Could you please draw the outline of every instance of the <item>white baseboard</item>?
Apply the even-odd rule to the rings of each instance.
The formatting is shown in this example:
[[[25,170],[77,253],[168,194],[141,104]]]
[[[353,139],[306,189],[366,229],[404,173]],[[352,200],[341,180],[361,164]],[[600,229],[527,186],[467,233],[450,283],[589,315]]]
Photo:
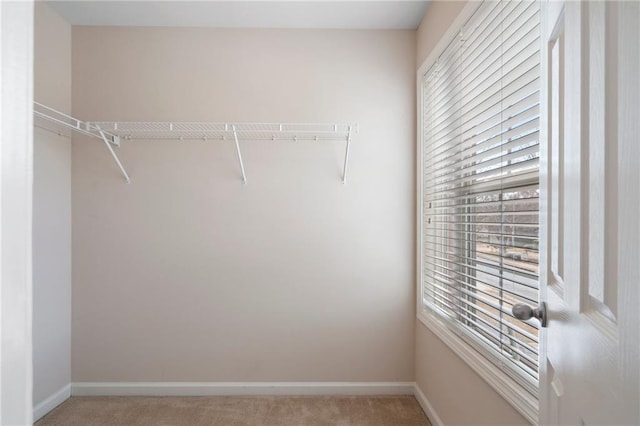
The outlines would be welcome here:
[[[71,395],[76,396],[231,396],[254,395],[414,395],[414,382],[77,382],[71,384]]]
[[[429,419],[433,426],[444,426],[442,421],[437,414],[435,410],[426,397],[420,389],[416,383],[414,386],[414,395],[416,399]]]
[[[35,406],[33,412],[33,418],[34,422],[38,420],[44,416],[66,400],[71,396],[71,384],[68,384],[63,387],[57,391]]]

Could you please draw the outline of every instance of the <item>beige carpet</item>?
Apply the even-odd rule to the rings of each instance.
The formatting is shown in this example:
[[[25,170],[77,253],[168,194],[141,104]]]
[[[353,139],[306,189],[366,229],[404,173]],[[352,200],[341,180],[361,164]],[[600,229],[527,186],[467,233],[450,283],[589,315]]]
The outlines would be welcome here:
[[[213,425],[228,426],[251,425],[283,425],[398,426],[431,426],[414,397],[410,396],[382,396],[376,397],[342,396],[338,397],[72,397],[36,423],[36,426],[55,425],[65,426],[118,425],[147,425],[186,426]]]

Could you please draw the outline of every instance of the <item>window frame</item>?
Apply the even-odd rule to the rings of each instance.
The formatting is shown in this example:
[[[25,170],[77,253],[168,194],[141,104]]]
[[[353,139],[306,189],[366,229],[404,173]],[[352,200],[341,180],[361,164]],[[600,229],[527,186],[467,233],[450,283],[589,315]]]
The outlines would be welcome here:
[[[425,213],[423,192],[424,174],[423,148],[424,144],[423,135],[424,121],[423,106],[423,79],[425,74],[438,59],[445,49],[458,34],[460,29],[479,8],[483,2],[469,2],[462,10],[418,69],[416,75],[417,128],[416,189],[416,224],[417,230],[416,253],[416,315],[418,320],[431,331],[495,390],[500,395],[532,424],[537,424],[539,416],[539,399],[526,390],[524,386],[498,366],[495,361],[489,359],[469,342],[460,336],[464,331],[454,327],[449,321],[424,306],[423,301],[424,270],[423,266],[424,258],[423,236],[424,232],[423,219]],[[540,345],[544,347],[543,333],[539,333]]]

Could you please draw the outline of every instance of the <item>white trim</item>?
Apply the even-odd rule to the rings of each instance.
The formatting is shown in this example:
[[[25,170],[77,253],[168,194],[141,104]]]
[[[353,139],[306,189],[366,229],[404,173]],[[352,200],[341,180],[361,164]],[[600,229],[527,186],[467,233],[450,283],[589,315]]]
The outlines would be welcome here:
[[[255,395],[414,395],[414,382],[77,382],[71,384],[71,396],[222,396]]]
[[[414,396],[428,418],[432,426],[444,426],[444,424],[436,412],[434,408],[421,390],[416,383],[414,390]]]
[[[71,384],[68,384],[63,387],[51,395],[34,407],[33,414],[33,421],[36,422],[65,401],[71,396]]]
[[[17,425],[32,424],[33,406],[32,398],[33,382],[32,301],[32,198],[33,176],[33,124],[32,113],[33,91],[33,29],[34,1],[0,2],[0,90],[2,94],[0,102],[0,308],[0,425]]]
[[[501,370],[484,356],[461,339],[447,327],[440,318],[423,311],[418,314],[418,319],[480,376],[484,380],[506,401],[510,404],[532,424],[538,424],[538,410],[539,404],[538,399],[528,393],[512,378]]]

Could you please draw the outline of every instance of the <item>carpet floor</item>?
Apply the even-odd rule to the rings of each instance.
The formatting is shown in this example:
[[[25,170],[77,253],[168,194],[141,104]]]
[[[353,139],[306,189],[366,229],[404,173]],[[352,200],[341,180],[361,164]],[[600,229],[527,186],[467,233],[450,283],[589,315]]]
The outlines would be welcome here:
[[[37,422],[35,426],[97,426],[101,425],[154,426],[274,426],[278,425],[307,426],[333,425],[338,426],[432,426],[413,396],[380,396],[290,397],[264,397],[72,397]]]

